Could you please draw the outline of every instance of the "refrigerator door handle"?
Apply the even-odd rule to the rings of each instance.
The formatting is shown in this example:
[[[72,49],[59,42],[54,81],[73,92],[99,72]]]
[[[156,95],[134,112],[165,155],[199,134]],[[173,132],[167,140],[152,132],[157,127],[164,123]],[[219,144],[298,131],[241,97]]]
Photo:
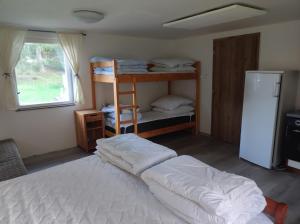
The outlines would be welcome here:
[[[276,82],[274,88],[273,93],[273,97],[274,97],[278,98],[280,93],[280,85],[281,83],[280,82]]]

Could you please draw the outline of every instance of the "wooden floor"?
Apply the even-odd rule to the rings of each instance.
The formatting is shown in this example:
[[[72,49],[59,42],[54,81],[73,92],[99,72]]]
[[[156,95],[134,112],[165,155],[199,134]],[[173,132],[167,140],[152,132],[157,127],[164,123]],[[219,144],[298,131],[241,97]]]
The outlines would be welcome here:
[[[272,171],[265,169],[238,158],[238,147],[221,142],[216,141],[209,137],[203,136],[194,136],[188,133],[180,132],[181,133],[167,135],[160,137],[152,138],[153,141],[169,147],[175,150],[180,154],[186,154],[191,155],[208,164],[222,170],[248,177],[254,180],[263,191],[266,196],[270,196],[276,200],[283,201],[289,205],[288,224],[300,224],[300,175],[286,172]],[[51,153],[45,155],[32,157],[24,160],[24,162],[30,173],[33,172],[69,161],[90,155],[77,148],[72,149]]]

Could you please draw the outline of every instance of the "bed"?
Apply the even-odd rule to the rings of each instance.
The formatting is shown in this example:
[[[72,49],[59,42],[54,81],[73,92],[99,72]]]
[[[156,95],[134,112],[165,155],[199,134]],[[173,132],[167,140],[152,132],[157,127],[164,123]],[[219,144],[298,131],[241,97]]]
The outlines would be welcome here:
[[[143,132],[149,132],[155,130],[163,128],[167,128],[171,126],[180,125],[184,124],[189,125],[192,127],[194,125],[195,117],[194,113],[192,112],[181,114],[174,115],[168,114],[163,113],[155,111],[149,111],[147,112],[143,112],[142,115],[142,119],[138,121],[138,131],[142,136]],[[123,124],[125,125],[121,125],[121,134],[129,133],[133,133],[134,131],[134,125],[130,124]],[[115,133],[115,123],[113,119],[107,118],[106,121],[106,130],[110,132]]]
[[[148,138],[172,132],[193,128],[196,135],[199,131],[200,115],[200,73],[201,69],[200,62],[196,60],[193,65],[193,69],[189,71],[172,71],[150,72],[149,69],[151,65],[144,62],[146,61],[139,62],[139,60],[127,60],[124,63],[121,59],[102,58],[96,57],[90,60],[90,72],[92,84],[92,97],[93,109],[97,109],[96,98],[97,98],[96,89],[96,83],[109,83],[113,84],[113,90],[115,110],[116,116],[120,117],[121,110],[125,109],[121,106],[120,99],[121,96],[130,98],[132,102],[130,104],[126,109],[132,109],[135,114],[138,107],[137,97],[138,92],[136,87],[138,83],[153,82],[167,82],[168,95],[172,95],[172,82],[179,80],[191,80],[195,82],[195,114],[193,122],[187,122],[173,125],[169,125],[154,129],[148,130],[148,128],[143,125],[138,126],[137,119],[120,122],[119,118],[116,121],[113,127],[108,124],[105,132],[106,136],[114,136],[125,132],[124,126],[120,127],[124,122],[129,123],[133,126],[129,128],[127,133],[133,129],[133,132],[144,138]],[[132,85],[128,90],[124,91],[120,89],[120,86],[125,83]],[[125,68],[132,63],[138,68],[128,70],[124,69]],[[121,70],[122,63],[126,65]]]
[[[131,223],[142,224],[187,224],[162,205],[150,192],[142,180],[108,163],[103,162],[98,156],[93,155],[74,161],[25,176],[20,177],[6,181],[0,183],[0,223],[13,224],[43,224],[47,223],[58,224],[66,223],[71,224],[94,224],[98,223],[105,224],[127,224]],[[264,224],[271,223],[269,218],[262,213],[248,224]]]

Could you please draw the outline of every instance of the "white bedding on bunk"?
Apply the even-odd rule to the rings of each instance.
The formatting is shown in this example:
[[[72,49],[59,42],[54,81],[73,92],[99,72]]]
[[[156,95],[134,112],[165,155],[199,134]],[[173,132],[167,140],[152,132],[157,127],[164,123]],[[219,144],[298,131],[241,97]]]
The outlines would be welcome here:
[[[156,59],[152,62],[157,63],[162,67],[155,67],[150,71],[148,71],[148,61],[140,59],[134,59],[116,58],[117,63],[118,65],[118,69],[117,73],[120,75],[125,74],[140,74],[171,73],[169,72],[176,73],[187,73],[191,72],[191,73],[195,71],[195,68],[191,66],[195,61],[188,59]],[[105,67],[103,68],[95,68],[94,73],[97,75],[113,75],[113,67]],[[90,62],[109,62],[113,60],[113,58],[101,57],[95,56],[90,58]]]
[[[8,181],[0,182],[0,223],[11,224],[66,224],[164,224],[187,224],[172,213],[159,202],[150,192],[145,184],[141,180],[110,164],[102,162],[98,156],[90,156],[84,158],[28,175],[16,178]],[[265,215],[261,214],[250,224],[269,224]]]
[[[148,72],[147,68],[122,68],[118,69],[117,73],[120,74],[141,74],[148,73]],[[114,74],[112,70],[113,69],[106,69],[96,68],[94,71],[95,74],[98,75],[112,75]]]
[[[184,73],[194,73],[191,71],[164,71],[156,72],[152,71],[142,72],[136,72],[132,71],[128,72],[120,71],[122,72],[118,72],[118,75],[127,75],[129,74],[136,75],[134,74],[139,75],[149,75],[162,74],[166,73],[164,74],[175,73],[181,74]],[[94,74],[99,75],[113,75],[113,73],[111,72],[97,72]]]
[[[193,114],[194,116],[194,112],[191,112],[179,114],[168,114],[156,111],[148,111],[146,112],[142,112],[142,119],[138,121],[139,125],[141,123],[145,123],[153,121],[160,120],[177,117],[190,116],[191,118]],[[106,126],[110,126],[109,127],[115,128],[115,119],[110,118],[106,118]],[[133,124],[121,124],[121,127],[127,128],[128,127],[132,125]]]
[[[42,171],[0,183],[0,224],[7,224],[95,224],[155,224],[182,224],[184,222],[175,216],[158,202],[152,195],[145,184],[139,179],[107,163],[102,162],[98,156],[91,156],[71,162]]]
[[[118,58],[115,58],[116,59],[119,65],[123,66],[127,66],[142,65],[147,65],[148,61],[141,59]],[[104,57],[95,56],[90,58],[90,62],[109,62],[113,60],[114,58]]]

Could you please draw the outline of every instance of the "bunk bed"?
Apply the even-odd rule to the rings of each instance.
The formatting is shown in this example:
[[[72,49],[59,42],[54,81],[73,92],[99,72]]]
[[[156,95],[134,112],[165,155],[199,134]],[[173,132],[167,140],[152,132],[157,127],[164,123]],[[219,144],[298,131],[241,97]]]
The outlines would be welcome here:
[[[116,59],[106,61],[102,61],[90,62],[90,70],[92,85],[92,100],[93,108],[96,109],[96,83],[109,83],[113,84],[113,89],[115,112],[115,122],[114,127],[105,126],[105,136],[112,136],[124,133],[124,126],[129,127],[130,131],[142,137],[147,138],[187,129],[192,129],[196,135],[199,131],[200,107],[200,62],[194,62],[195,71],[191,72],[158,72],[126,73],[118,73],[118,63]],[[149,124],[144,123],[139,124],[137,117],[138,102],[137,101],[137,91],[136,87],[137,83],[148,82],[167,82],[168,94],[172,95],[172,82],[178,80],[195,80],[195,106],[194,115],[189,119],[187,116],[179,119],[173,118],[168,118],[161,120],[157,120],[152,123],[149,122],[152,128],[149,128]],[[133,120],[120,120],[120,112],[124,109],[132,109],[133,113]],[[120,105],[120,95],[131,96],[133,102],[129,105]],[[112,74],[108,75],[95,72],[97,68],[106,68],[111,66],[112,70]],[[131,84],[131,89],[127,91],[120,91],[120,85],[124,83]],[[148,64],[149,68],[154,65]]]

